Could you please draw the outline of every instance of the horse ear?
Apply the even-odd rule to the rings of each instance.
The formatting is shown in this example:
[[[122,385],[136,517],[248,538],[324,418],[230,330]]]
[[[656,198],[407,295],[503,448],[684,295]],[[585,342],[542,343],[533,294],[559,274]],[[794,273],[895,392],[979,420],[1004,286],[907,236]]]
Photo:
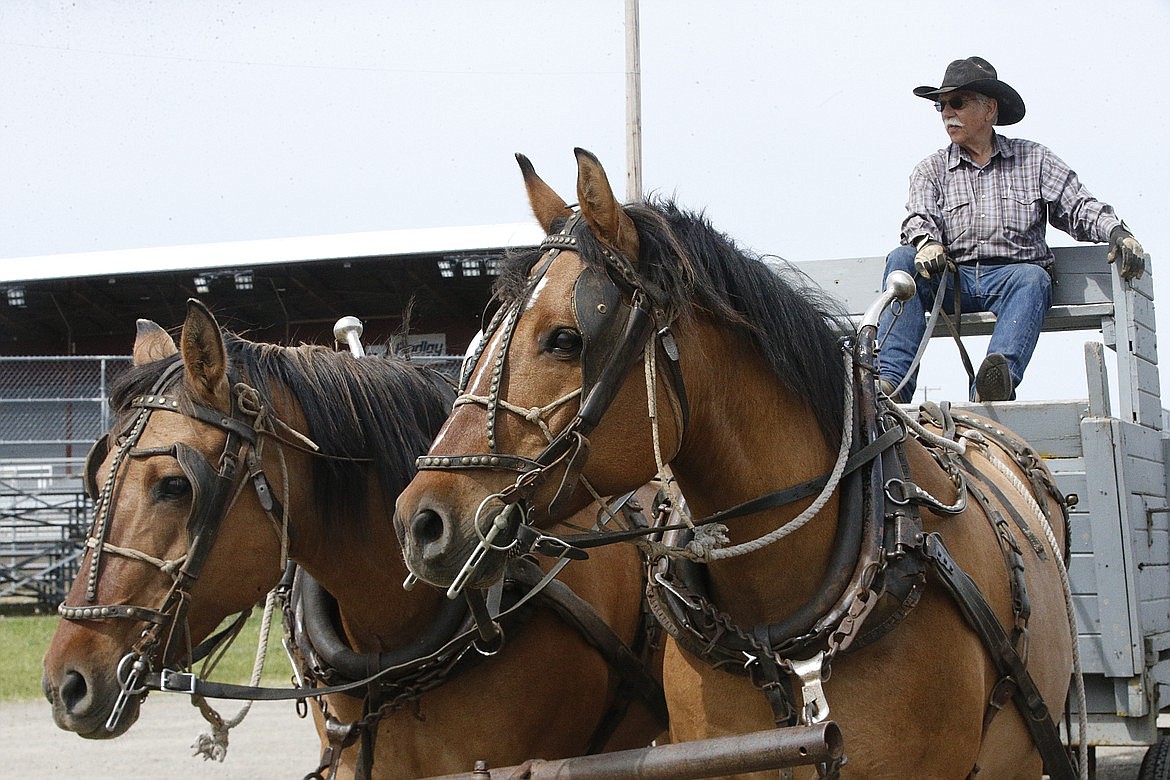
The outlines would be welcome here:
[[[153,321],[145,319],[138,319],[136,323],[136,337],[133,349],[133,365],[139,366],[166,358],[177,353],[177,348],[172,338],[166,331]]]
[[[582,214],[599,239],[636,262],[639,254],[639,238],[633,222],[625,212],[614,195],[606,174],[599,161],[592,153],[577,147],[574,151],[578,163],[579,171],[577,190]]]
[[[521,170],[532,210],[538,222],[547,234],[552,232],[552,223],[559,217],[567,217],[572,215],[572,211],[563,199],[559,196],[537,175],[531,162],[525,155],[518,153],[515,156]]]
[[[204,304],[193,298],[187,301],[187,315],[182,331],[180,342],[187,383],[206,403],[224,409],[229,408],[226,349],[221,331],[214,317]]]

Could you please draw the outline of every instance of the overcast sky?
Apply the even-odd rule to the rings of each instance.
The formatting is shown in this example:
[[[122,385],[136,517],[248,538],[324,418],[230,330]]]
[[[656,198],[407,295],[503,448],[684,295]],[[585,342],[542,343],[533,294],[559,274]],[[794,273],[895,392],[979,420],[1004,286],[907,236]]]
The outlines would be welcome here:
[[[523,222],[531,218],[512,154],[526,153],[546,180],[571,201],[575,178],[574,145],[596,152],[622,193],[625,162],[624,2],[277,0],[121,0],[0,2],[0,259],[101,250],[409,228]],[[794,260],[883,255],[896,244],[912,165],[948,142],[936,112],[910,89],[939,83],[950,60],[978,54],[989,60],[1027,103],[1027,118],[1003,133],[1043,142],[1069,163],[1096,196],[1114,205],[1152,255],[1161,296],[1170,255],[1170,157],[1164,147],[1170,122],[1170,4],[1167,0],[923,2],[768,2],[641,0],[643,189],[676,196],[749,248]],[[1020,394],[1024,399],[1084,396],[1080,335],[1044,338]],[[934,398],[965,396],[965,380],[952,344],[932,345],[922,384]],[[1170,338],[1170,301],[1158,313],[1164,346]],[[979,361],[985,342],[973,338],[969,347]],[[1065,235],[1049,231],[1053,245],[1073,243]]]

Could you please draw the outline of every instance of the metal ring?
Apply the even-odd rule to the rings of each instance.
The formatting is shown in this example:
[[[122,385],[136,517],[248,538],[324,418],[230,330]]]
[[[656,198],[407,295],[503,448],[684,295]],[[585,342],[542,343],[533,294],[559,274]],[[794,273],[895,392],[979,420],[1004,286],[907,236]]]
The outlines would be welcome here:
[[[884,484],[884,491],[888,500],[892,503],[900,506],[904,506],[910,504],[910,498],[906,496],[905,482],[898,478],[891,478]],[[901,497],[895,497],[891,490],[892,486],[896,484],[899,486],[899,490]]]
[[[148,687],[144,685],[135,688],[129,687],[132,681],[137,679],[137,674],[139,670],[133,668],[140,661],[144,660],[141,656],[132,652],[126,654],[119,662],[116,672],[116,678],[121,689],[128,695],[138,695],[148,692]],[[129,671],[126,671],[128,661],[131,667]]]
[[[479,526],[479,521],[482,516],[485,504],[492,499],[500,499],[502,504],[502,495],[498,493],[493,493],[484,498],[477,508],[473,522],[473,527],[482,544],[486,545],[489,549],[499,552],[507,552],[513,549],[520,541],[514,537],[506,546],[498,546],[487,540],[485,533]],[[521,513],[520,520],[522,524],[526,524],[526,513],[517,501],[510,504],[505,504],[500,512],[509,511],[510,506]]]
[[[505,635],[503,627],[498,621],[494,621],[498,631],[496,641],[496,645],[494,649],[485,649],[480,646],[481,637],[477,637],[472,640],[472,647],[481,655],[485,657],[490,657],[499,653],[505,647]]]

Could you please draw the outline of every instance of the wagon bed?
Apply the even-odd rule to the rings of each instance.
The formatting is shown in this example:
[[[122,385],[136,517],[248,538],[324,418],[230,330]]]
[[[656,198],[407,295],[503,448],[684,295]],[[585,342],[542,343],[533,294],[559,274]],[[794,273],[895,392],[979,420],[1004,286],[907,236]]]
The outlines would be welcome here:
[[[1128,285],[1105,260],[1105,246],[1056,247],[1054,302],[1044,324],[1044,331],[1099,331],[1084,347],[1085,382],[1081,384],[1075,366],[1068,369],[1070,392],[1084,394],[1068,399],[980,404],[954,401],[954,408],[972,409],[1020,433],[1045,459],[1063,492],[1079,497],[1071,515],[1071,563],[1069,568],[1079,633],[1079,649],[1086,688],[1090,746],[1154,745],[1158,740],[1157,714],[1170,708],[1170,506],[1167,481],[1170,441],[1165,430],[1158,374],[1152,278],[1148,275]],[[856,321],[880,291],[884,257],[801,262],[795,265],[845,305]],[[990,334],[993,314],[963,314],[962,334]],[[1116,352],[1118,409],[1111,408],[1110,380],[1105,359],[1105,347]]]

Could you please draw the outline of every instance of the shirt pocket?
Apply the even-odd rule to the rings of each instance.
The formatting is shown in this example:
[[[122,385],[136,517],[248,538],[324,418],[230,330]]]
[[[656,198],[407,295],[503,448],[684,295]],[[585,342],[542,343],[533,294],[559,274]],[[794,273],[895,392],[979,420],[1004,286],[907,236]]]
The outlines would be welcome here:
[[[950,246],[972,228],[972,207],[970,195],[965,192],[956,191],[944,193],[943,201],[940,205],[942,214],[944,233],[943,237],[945,245]]]
[[[1001,196],[1001,213],[1003,229],[1008,240],[1018,240],[1037,224],[1043,222],[1045,211],[1038,183],[1028,183],[1023,186],[1015,185],[1007,186]]]
[[[1039,183],[1028,183],[1023,186],[1016,184],[1005,186],[1002,193],[1002,197],[1007,200],[1023,205],[1029,206],[1038,202],[1041,198]]]

